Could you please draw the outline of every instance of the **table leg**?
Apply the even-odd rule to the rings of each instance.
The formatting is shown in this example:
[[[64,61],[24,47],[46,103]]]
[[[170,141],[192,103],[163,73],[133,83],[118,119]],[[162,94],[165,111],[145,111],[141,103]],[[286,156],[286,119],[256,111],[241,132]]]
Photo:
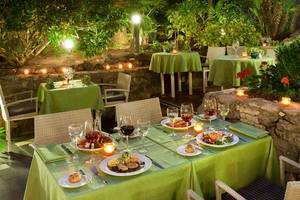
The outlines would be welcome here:
[[[189,72],[189,95],[192,95],[193,94],[193,90],[192,79],[192,72]]]
[[[182,92],[182,85],[181,82],[182,84],[181,74],[182,73],[178,72],[178,91],[181,92]]]
[[[175,98],[175,85],[174,74],[175,73],[171,74],[171,97],[174,98]]]
[[[164,95],[165,95],[165,91],[164,82],[164,74],[162,73],[160,73],[161,85],[161,94]]]

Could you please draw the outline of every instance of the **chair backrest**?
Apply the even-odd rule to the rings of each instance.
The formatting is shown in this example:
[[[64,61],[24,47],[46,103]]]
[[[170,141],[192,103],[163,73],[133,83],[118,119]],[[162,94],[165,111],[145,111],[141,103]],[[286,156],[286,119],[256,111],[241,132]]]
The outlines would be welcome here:
[[[123,116],[131,115],[134,124],[132,125],[136,125],[138,119],[145,121],[149,120],[151,124],[159,124],[162,118],[162,115],[159,98],[150,98],[152,99],[148,99],[124,103],[116,105],[116,116],[117,122],[119,127],[120,123],[120,117]]]
[[[266,56],[273,58],[275,61],[277,59],[275,50],[273,49],[266,49]]]
[[[225,55],[225,52],[226,48],[224,47],[208,47],[207,56],[206,63],[210,65],[208,66],[211,66],[213,62],[214,59],[219,56]]]
[[[87,120],[92,120],[91,109],[83,109],[71,111],[55,113],[51,114],[42,115],[38,115],[34,117],[34,144],[49,144],[53,143],[55,144],[62,143],[70,141],[68,134],[68,126],[71,124],[83,124]]]
[[[118,73],[117,84],[117,88],[129,90],[127,91],[130,91],[131,75],[124,73]]]
[[[300,199],[300,181],[291,181],[287,183],[287,184],[284,200],[293,200]]]
[[[9,118],[9,113],[7,107],[5,106],[6,104],[5,98],[2,88],[1,84],[0,87],[0,104],[2,117],[4,120],[8,120]]]
[[[237,52],[238,56],[242,56],[243,51],[244,52],[247,52],[247,47],[245,46],[240,46],[237,50]],[[235,55],[235,51],[233,47],[231,46],[227,46],[227,55]]]

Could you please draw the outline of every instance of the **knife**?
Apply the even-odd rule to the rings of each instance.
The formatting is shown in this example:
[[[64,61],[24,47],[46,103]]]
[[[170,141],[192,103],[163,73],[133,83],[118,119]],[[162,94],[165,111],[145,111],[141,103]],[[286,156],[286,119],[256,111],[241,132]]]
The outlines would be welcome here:
[[[164,167],[157,162],[152,159],[152,158],[147,155],[145,155],[146,157],[150,159],[155,166],[161,169],[164,169]]]
[[[103,183],[107,185],[108,184],[110,183],[106,180],[105,180],[99,176],[98,171],[96,167],[97,166],[92,166],[91,169],[92,173],[98,177]]]
[[[73,155],[72,151],[69,149],[63,144],[61,144],[62,149],[71,156]]]

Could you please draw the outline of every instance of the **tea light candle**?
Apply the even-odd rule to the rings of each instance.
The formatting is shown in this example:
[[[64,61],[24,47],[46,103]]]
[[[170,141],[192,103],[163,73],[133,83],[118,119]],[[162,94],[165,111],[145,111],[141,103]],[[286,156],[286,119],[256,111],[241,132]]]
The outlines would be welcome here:
[[[173,54],[176,54],[177,52],[176,48],[175,50],[174,48],[172,51]]]
[[[195,133],[197,134],[201,134],[203,131],[203,129],[204,123],[200,122],[197,122],[194,126]]]
[[[66,72],[66,68],[64,66],[62,69],[63,74],[64,73]]]
[[[133,65],[132,67],[132,63],[129,63],[128,66],[129,69],[132,69]]]
[[[108,66],[107,64],[105,67],[106,70],[109,70],[110,68],[109,64]]]
[[[281,100],[281,104],[286,105],[286,106],[291,104],[291,98],[287,97],[282,97]]]
[[[103,145],[105,155],[112,155],[114,152],[116,148],[115,144],[113,143],[104,143],[104,147]]]
[[[236,90],[236,95],[241,97],[242,96],[246,95],[244,94],[244,90],[239,88],[237,89]]]
[[[47,74],[47,69],[43,69],[41,70],[42,74]]]
[[[119,69],[123,69],[123,65],[121,64],[119,64],[118,67]]]
[[[262,45],[263,47],[267,47],[267,43],[264,42]]]
[[[25,69],[24,72],[25,75],[28,75],[29,74],[29,70],[27,69]]]
[[[242,57],[247,58],[245,57],[249,57],[248,56],[247,52],[242,52]]]

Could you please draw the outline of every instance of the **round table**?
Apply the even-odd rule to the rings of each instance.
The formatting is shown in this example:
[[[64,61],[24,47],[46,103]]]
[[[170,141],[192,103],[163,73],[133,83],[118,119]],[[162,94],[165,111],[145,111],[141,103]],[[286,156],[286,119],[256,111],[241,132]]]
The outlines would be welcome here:
[[[228,56],[220,56],[214,59],[212,65],[210,69],[208,80],[213,82],[214,85],[219,86],[235,86],[237,87],[241,85],[241,81],[239,77],[238,78],[237,73],[241,72],[246,69],[250,69],[252,73],[252,74],[256,74],[256,75],[260,73],[259,71],[261,63],[263,62],[267,62],[269,64],[275,64],[275,62],[273,58],[269,57],[265,57],[261,58],[253,59],[249,57],[243,58],[242,57],[230,56],[226,55]]]
[[[158,53],[154,53],[152,56],[150,65],[149,70],[151,70],[157,73],[160,73],[161,81],[161,92],[163,96],[165,94],[164,83],[164,74],[170,74],[171,76],[171,95],[174,99],[175,95],[175,86],[174,73],[178,73],[178,89],[181,93],[182,90],[181,85],[181,72],[188,72],[189,74],[189,94],[192,95],[192,72],[197,72],[202,71],[200,56],[197,52],[185,52],[171,53],[162,52]]]

